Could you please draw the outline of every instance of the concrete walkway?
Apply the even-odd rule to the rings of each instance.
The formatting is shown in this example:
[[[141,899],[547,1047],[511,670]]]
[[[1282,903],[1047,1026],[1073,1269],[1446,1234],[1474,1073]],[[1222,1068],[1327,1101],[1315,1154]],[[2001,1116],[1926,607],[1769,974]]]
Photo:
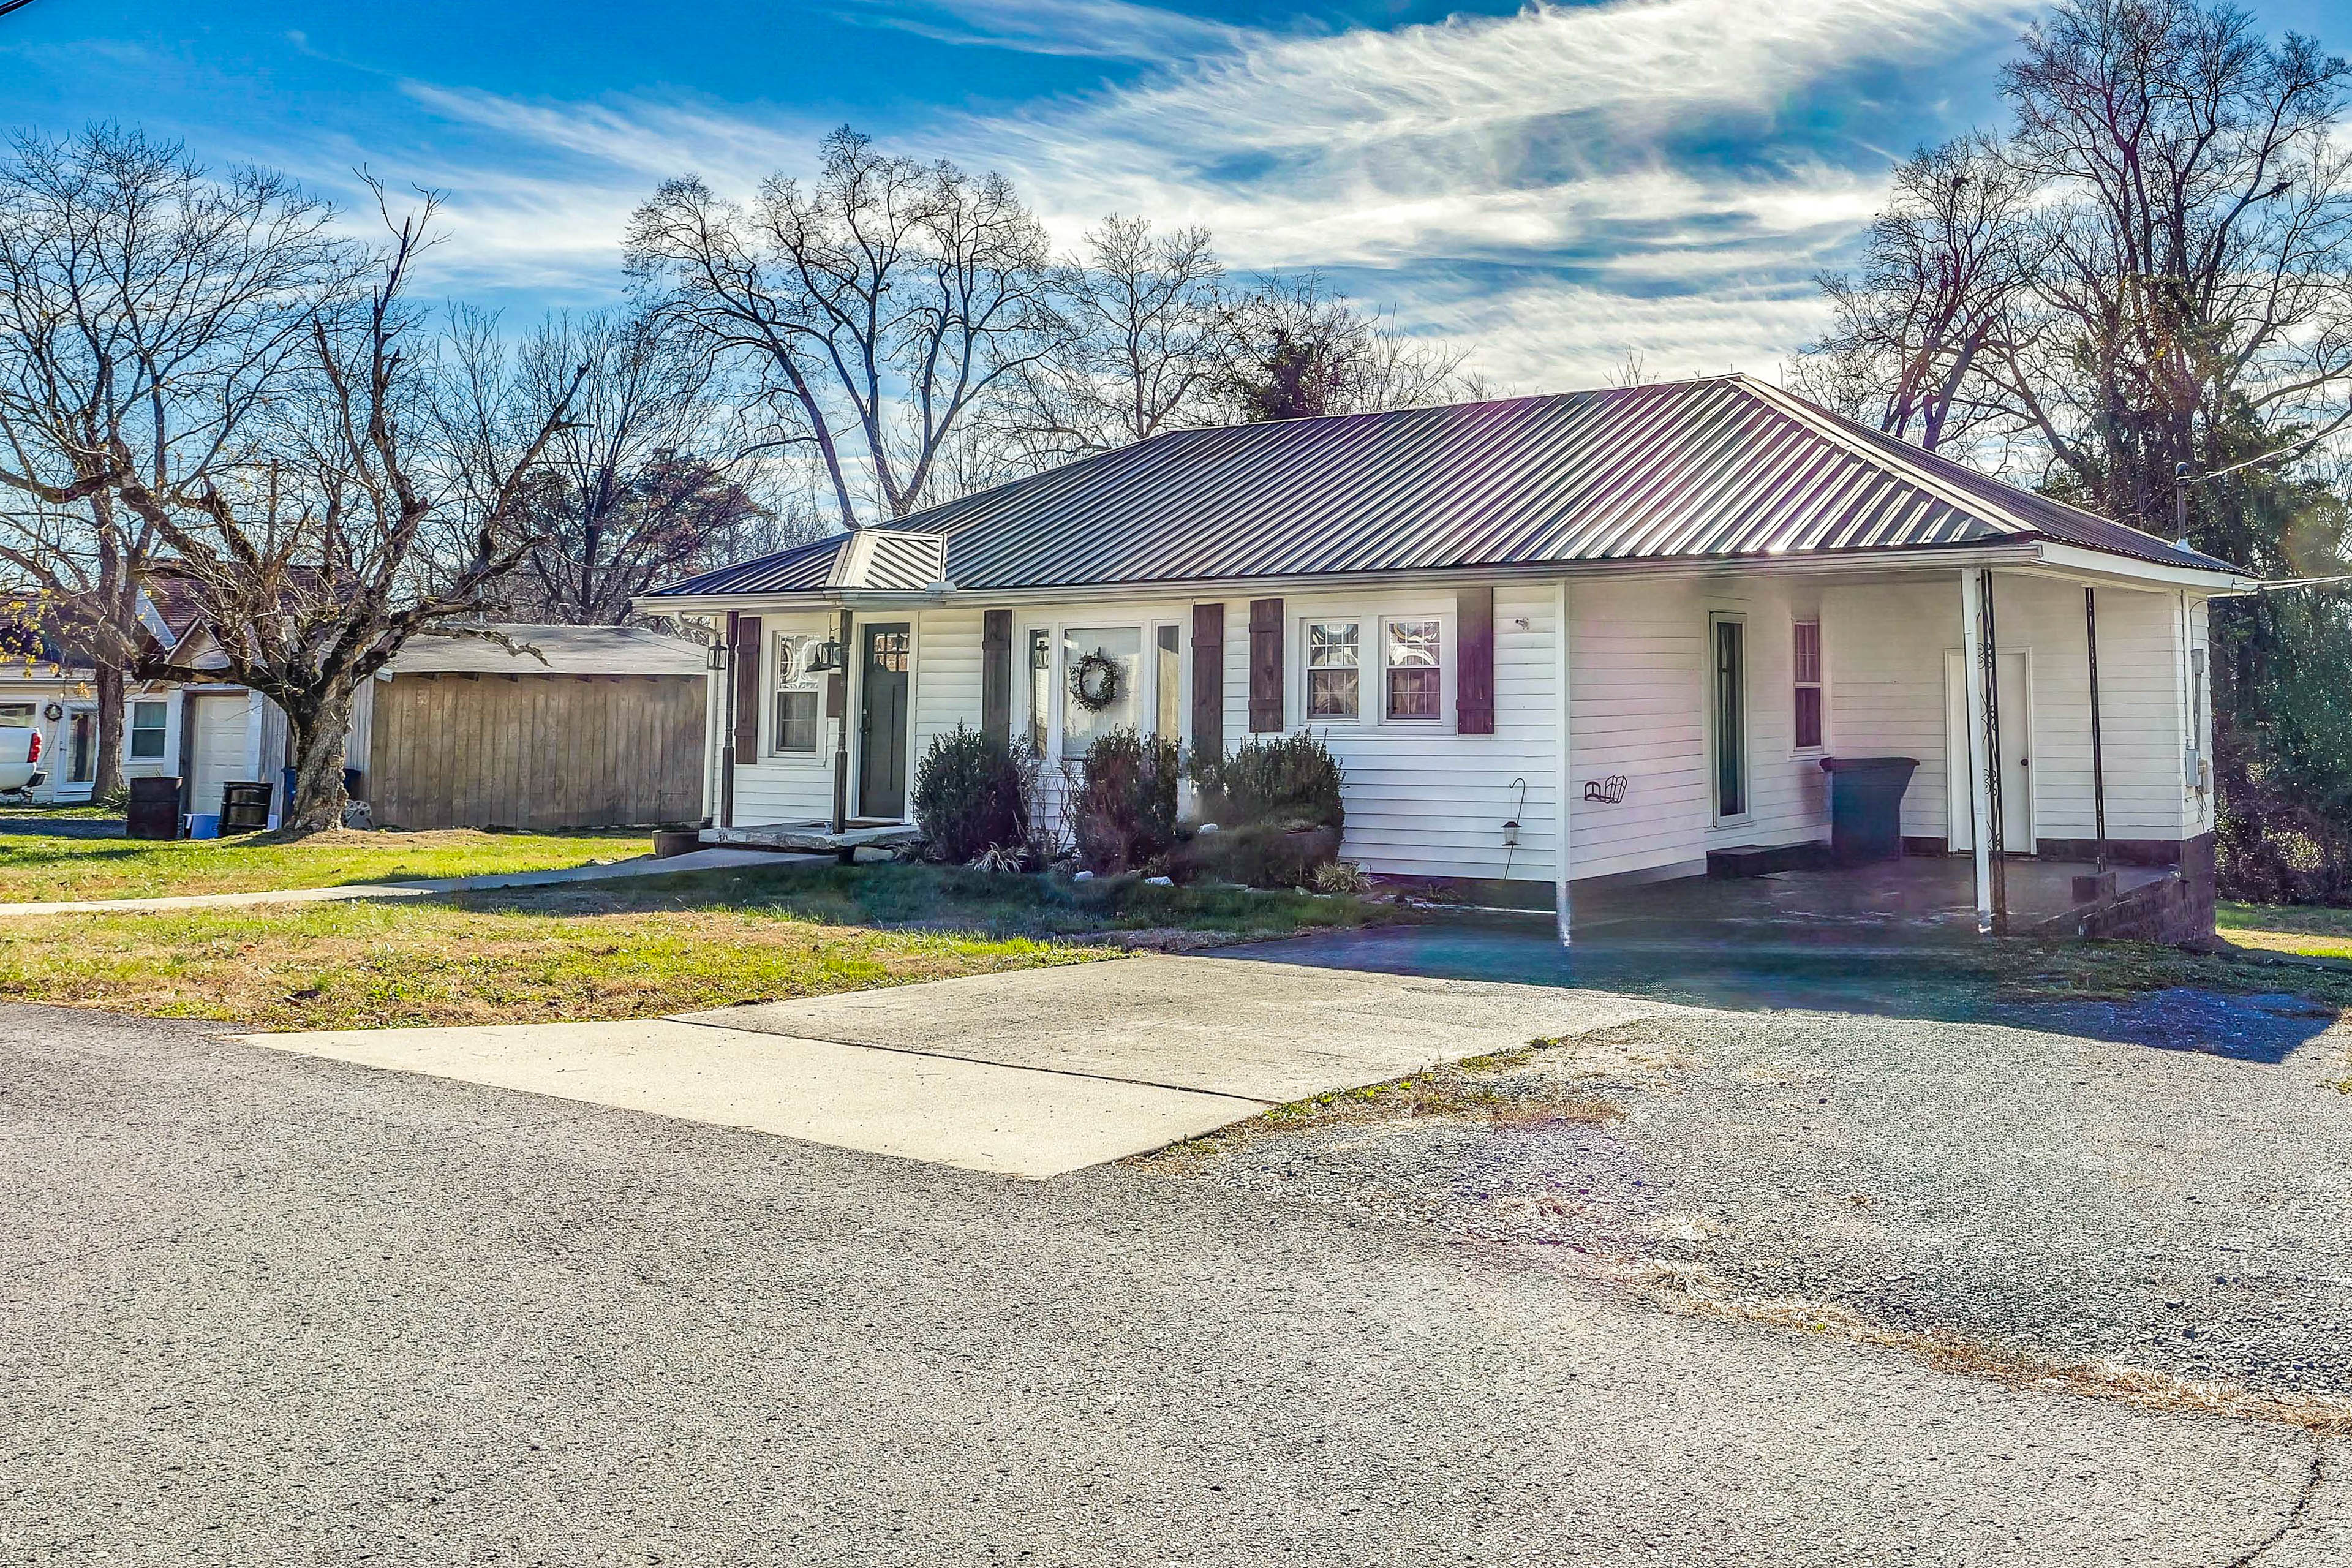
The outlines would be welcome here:
[[[1373,974],[1226,959],[1140,956],[628,1022],[261,1034],[233,1037],[277,1049],[799,1138],[824,1144],[1014,1176],[1045,1178],[1167,1145],[1291,1101],[1403,1076],[1428,1065],[1603,1027],[1669,1009],[1604,994],[1546,987]]]
[[[535,887],[651,877],[756,865],[772,866],[830,862],[831,857],[711,847],[660,859],[648,855],[624,861],[549,870],[299,889],[105,900],[0,903],[0,916],[136,912],[361,900],[415,898],[465,891]]]

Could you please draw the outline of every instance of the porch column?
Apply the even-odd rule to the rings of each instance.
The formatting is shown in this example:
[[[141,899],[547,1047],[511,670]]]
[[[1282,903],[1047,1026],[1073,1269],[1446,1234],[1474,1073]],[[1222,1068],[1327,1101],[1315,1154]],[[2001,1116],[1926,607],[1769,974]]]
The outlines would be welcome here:
[[[1980,935],[1991,932],[1994,923],[1990,805],[1988,773],[1986,651],[1981,617],[1981,586],[1977,569],[1963,569],[1960,582],[1964,642],[1963,668],[1969,754],[1969,809],[1974,863],[1977,922]]]
[[[1555,615],[1556,638],[1558,643],[1556,721],[1555,844],[1556,918],[1559,940],[1564,948],[1571,943],[1572,803],[1576,797],[1572,785],[1572,678],[1570,590],[1565,578],[1557,586]]]
[[[2107,871],[2109,855],[2106,819],[2103,740],[2095,587],[2085,584],[2084,602],[2095,831],[2096,845],[2095,875]]]
[[[704,785],[701,815],[707,825],[717,826],[730,826],[720,820],[719,804],[723,760],[719,749],[724,717],[722,688],[731,678],[731,671],[713,666],[706,675],[706,731],[704,747]],[[719,647],[724,647],[723,627],[708,616],[699,622]]]

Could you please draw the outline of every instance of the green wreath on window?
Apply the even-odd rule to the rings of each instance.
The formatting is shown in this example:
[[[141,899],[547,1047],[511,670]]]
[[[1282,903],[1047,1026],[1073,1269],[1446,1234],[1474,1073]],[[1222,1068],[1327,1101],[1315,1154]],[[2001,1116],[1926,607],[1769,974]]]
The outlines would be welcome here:
[[[1067,687],[1070,698],[1089,713],[1102,712],[1118,700],[1123,678],[1118,664],[1098,647],[1083,655],[1071,666],[1067,679]]]

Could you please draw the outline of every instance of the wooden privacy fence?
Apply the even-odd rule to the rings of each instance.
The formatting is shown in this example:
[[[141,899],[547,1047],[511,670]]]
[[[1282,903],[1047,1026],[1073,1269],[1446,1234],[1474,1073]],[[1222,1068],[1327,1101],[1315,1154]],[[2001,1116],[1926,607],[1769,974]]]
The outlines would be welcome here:
[[[467,826],[535,830],[698,821],[702,813],[705,702],[702,679],[679,676],[488,675],[403,675],[377,687],[363,792],[377,825],[409,829]]]

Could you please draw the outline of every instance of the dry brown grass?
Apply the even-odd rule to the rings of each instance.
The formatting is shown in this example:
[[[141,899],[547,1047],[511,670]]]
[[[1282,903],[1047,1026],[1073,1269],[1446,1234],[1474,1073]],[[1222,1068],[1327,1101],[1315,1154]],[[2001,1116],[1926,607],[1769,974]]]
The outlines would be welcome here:
[[[1538,1071],[1559,1043],[1538,1040],[1522,1047],[1431,1068],[1403,1078],[1330,1093],[1274,1108],[1245,1121],[1132,1161],[1183,1174],[1217,1154],[1262,1139],[1336,1126],[1388,1124],[1435,1120],[1484,1124],[1500,1131],[1527,1131],[1559,1126],[1607,1124],[1624,1116],[1622,1105],[1581,1090],[1572,1075]]]

